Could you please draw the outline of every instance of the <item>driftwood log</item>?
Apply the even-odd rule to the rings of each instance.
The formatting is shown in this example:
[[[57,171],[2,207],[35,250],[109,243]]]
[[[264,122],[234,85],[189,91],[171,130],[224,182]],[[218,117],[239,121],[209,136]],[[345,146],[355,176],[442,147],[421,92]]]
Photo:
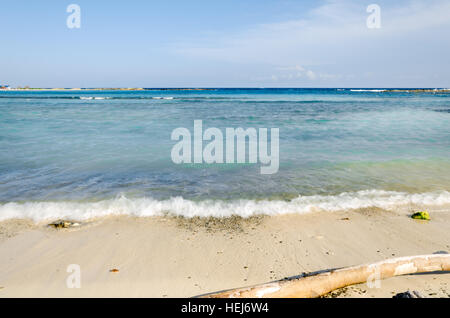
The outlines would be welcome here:
[[[265,284],[248,287],[229,290],[197,296],[204,298],[310,298],[319,297],[329,293],[334,290],[355,284],[367,282],[369,286],[377,287],[376,283],[383,279],[396,276],[419,273],[443,271],[450,271],[450,254],[435,254],[428,255],[405,257],[390,259],[375,263],[324,271],[311,274],[305,274]]]

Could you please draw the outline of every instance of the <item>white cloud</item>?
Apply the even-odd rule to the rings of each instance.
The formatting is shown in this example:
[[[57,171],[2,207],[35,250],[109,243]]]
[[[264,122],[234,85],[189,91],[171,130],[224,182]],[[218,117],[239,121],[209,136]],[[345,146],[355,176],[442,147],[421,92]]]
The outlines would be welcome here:
[[[329,1],[324,5],[314,9],[304,19],[278,23],[262,24],[241,32],[225,36],[216,41],[211,39],[204,43],[199,43],[190,47],[184,47],[178,50],[179,53],[232,60],[255,59],[265,61],[271,61],[283,56],[282,52],[288,50],[289,56],[303,53],[295,49],[308,49],[309,46],[331,44],[342,41],[346,43],[369,36],[369,32],[400,36],[402,34],[433,27],[450,24],[450,1],[437,1],[423,0],[421,1],[412,1],[409,5],[395,8],[388,8],[382,7],[383,27],[379,30],[368,30],[365,22],[368,15],[365,10],[366,7],[351,1]]]
[[[304,72],[305,70],[302,66],[298,65],[294,65],[296,66],[279,67],[276,68],[276,70],[283,71],[293,71]]]
[[[358,69],[365,66],[380,71],[385,68],[393,71],[402,65],[403,60],[397,58],[397,65],[389,66],[392,61],[390,48],[397,50],[394,54],[407,56],[413,53],[410,47],[430,30],[435,29],[442,34],[448,34],[450,23],[450,1],[440,0],[420,0],[403,2],[402,5],[395,4],[381,5],[382,29],[367,29],[366,22],[368,14],[366,10],[367,4],[350,0],[348,1],[330,1],[310,11],[303,19],[258,25],[243,31],[189,45],[178,46],[176,52],[188,57],[222,61],[242,65],[260,65],[260,71],[270,74],[275,70],[279,72],[292,71],[291,78],[301,78],[311,80],[333,80],[345,78],[350,74],[358,73],[362,74],[370,70]],[[278,81],[283,77],[279,74],[274,74]],[[277,67],[277,65],[294,65],[285,67]],[[433,38],[434,34],[429,34],[429,39]],[[431,57],[422,55],[426,60]]]
[[[315,80],[317,77],[317,76],[313,71],[309,70],[306,72],[306,76],[311,80]]]

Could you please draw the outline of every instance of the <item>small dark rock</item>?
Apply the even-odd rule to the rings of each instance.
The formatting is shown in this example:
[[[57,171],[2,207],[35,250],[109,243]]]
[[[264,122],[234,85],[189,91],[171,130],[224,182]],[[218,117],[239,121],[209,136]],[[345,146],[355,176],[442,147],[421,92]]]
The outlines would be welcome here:
[[[406,291],[408,292],[400,293],[399,293],[393,296],[392,298],[425,298],[417,291],[412,291],[414,292]]]

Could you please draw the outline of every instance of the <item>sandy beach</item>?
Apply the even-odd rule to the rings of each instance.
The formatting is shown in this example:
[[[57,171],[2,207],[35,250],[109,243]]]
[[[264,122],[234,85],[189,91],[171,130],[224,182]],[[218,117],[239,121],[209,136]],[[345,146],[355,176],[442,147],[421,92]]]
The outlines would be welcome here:
[[[432,220],[427,222],[410,219],[407,211],[390,212],[378,209],[361,209],[331,213],[318,212],[309,214],[268,217],[213,219],[161,217],[140,218],[128,217],[111,217],[84,222],[78,227],[66,229],[56,229],[22,220],[11,220],[0,223],[0,297],[190,297],[215,291],[258,284],[308,272],[374,262],[393,257],[449,252],[450,248],[450,209],[431,210]],[[417,290],[425,297],[450,297],[450,273],[411,275],[382,280],[380,288],[368,288],[364,283],[333,292],[329,297],[392,297],[395,293]],[[81,288],[67,288],[66,281],[69,274],[66,270],[70,264],[78,264],[81,269]]]

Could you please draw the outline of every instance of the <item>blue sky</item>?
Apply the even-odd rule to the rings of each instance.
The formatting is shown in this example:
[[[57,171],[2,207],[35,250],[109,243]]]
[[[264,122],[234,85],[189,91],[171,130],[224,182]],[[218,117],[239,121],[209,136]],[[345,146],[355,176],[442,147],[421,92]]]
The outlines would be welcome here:
[[[315,1],[268,0],[187,1],[183,0],[151,1],[100,1],[74,0],[10,1],[0,0],[0,26],[3,32],[0,41],[0,82],[14,86],[53,87],[450,87],[450,0],[408,0],[388,1],[368,0]],[[67,7],[71,2],[81,6],[81,29],[70,29],[66,27]],[[367,5],[377,3],[381,9],[381,29],[370,29],[366,27]]]

